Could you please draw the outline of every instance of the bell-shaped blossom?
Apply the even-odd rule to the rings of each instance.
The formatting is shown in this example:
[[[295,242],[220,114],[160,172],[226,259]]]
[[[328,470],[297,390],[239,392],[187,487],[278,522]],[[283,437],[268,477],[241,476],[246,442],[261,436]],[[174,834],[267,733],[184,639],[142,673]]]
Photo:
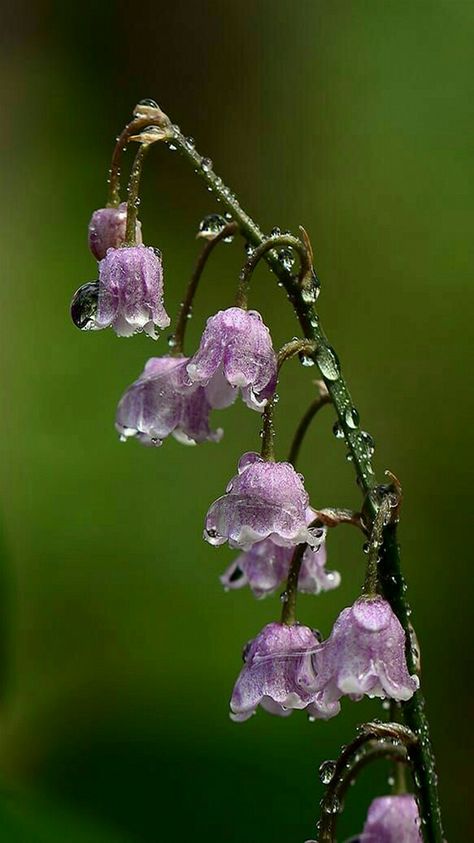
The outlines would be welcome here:
[[[139,331],[143,331],[153,338],[157,338],[155,327],[164,328],[170,325],[170,319],[163,306],[163,274],[161,257],[157,250],[142,245],[110,249],[99,265],[99,290],[96,323],[98,328],[113,327],[118,336],[130,336]]]
[[[251,408],[260,412],[274,392],[277,379],[277,357],[273,349],[269,329],[265,326],[259,313],[236,307],[231,307],[216,314],[208,319],[206,327],[202,336],[199,349],[188,364],[188,372],[192,381],[206,386],[216,376],[220,375],[218,391],[220,403],[213,406],[228,406],[235,398],[240,388],[244,402]]]
[[[222,436],[222,430],[211,431],[209,423],[210,404],[206,396],[205,388],[189,384],[186,372],[188,358],[166,356],[149,359],[142,374],[125,392],[119,403],[116,418],[116,427],[122,438],[134,437],[144,445],[161,445],[163,440],[171,433],[178,441],[188,444],[200,443],[207,440],[219,441]]]
[[[298,624],[291,626],[278,623],[267,624],[256,638],[248,645],[244,652],[244,666],[235,684],[230,704],[232,719],[236,721],[246,721],[260,706],[271,713],[284,716],[290,713],[294,709],[304,709],[314,702],[313,690],[316,678],[313,667],[312,654],[319,643],[316,633],[308,627]],[[315,708],[318,717],[325,719],[337,713],[339,705]]]
[[[127,213],[127,203],[122,203],[117,207],[107,207],[96,210],[92,215],[88,228],[88,242],[90,250],[95,258],[100,261],[105,257],[109,248],[117,248],[123,245],[125,240]],[[141,224],[137,220],[136,227],[136,243],[140,245],[142,241],[141,232]]]
[[[405,655],[405,633],[399,621],[387,601],[380,597],[360,597],[352,607],[343,610],[336,621],[330,636],[316,651],[314,658],[317,675],[317,688],[316,701],[321,704],[329,704],[345,695],[358,700],[365,694],[371,697],[387,697],[401,701],[410,699],[419,686],[418,676],[409,676]]]
[[[359,839],[363,843],[422,843],[422,838],[419,810],[414,796],[410,794],[379,797],[373,800],[370,806],[362,834]]]
[[[227,541],[230,546],[248,550],[256,543],[270,537],[276,545],[292,547],[300,543],[307,543],[313,547],[320,545],[320,530],[307,528],[306,513],[309,501],[302,478],[288,462],[265,461],[256,453],[246,453],[240,459],[237,473],[227,486],[226,494],[215,501],[207,513],[204,536],[211,544],[220,545]]]
[[[242,553],[233,561],[220,578],[225,590],[234,590],[249,585],[256,598],[260,599],[273,593],[287,578],[294,548],[278,546],[270,539],[266,539],[253,545],[249,550]],[[325,530],[321,531],[320,545],[314,548],[308,547],[303,556],[298,581],[298,590],[306,593],[315,594],[336,588],[340,583],[340,573],[333,571],[327,571],[325,567],[327,554],[324,538]]]

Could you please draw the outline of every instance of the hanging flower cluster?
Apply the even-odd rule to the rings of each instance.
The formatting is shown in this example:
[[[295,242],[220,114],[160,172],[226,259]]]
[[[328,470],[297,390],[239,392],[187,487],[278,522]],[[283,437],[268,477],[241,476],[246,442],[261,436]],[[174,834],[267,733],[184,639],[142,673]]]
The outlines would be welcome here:
[[[244,663],[230,698],[230,715],[233,721],[245,721],[260,708],[284,718],[294,710],[304,710],[311,720],[324,720],[338,715],[343,697],[357,702],[364,696],[386,698],[398,702],[410,700],[420,684],[417,675],[411,675],[406,662],[406,633],[380,586],[377,568],[382,532],[388,521],[376,525],[376,515],[370,540],[370,562],[364,590],[351,606],[343,609],[326,640],[318,632],[297,620],[295,605],[298,591],[317,596],[339,587],[340,573],[326,570],[328,529],[347,519],[325,519],[324,511],[312,507],[302,475],[295,470],[295,456],[289,461],[276,461],[273,450],[275,389],[281,364],[298,352],[304,365],[316,358],[327,381],[337,379],[336,357],[328,346],[323,355],[306,341],[294,339],[276,354],[270,332],[259,313],[247,308],[246,273],[241,276],[237,303],[209,317],[196,352],[186,357],[183,350],[184,331],[204,259],[182,305],[168,353],[148,359],[142,373],[125,391],[118,404],[115,425],[122,441],[132,438],[147,446],[160,446],[170,435],[183,444],[219,443],[224,431],[211,428],[210,411],[226,409],[240,396],[247,407],[263,415],[262,453],[244,452],[224,494],[212,503],[205,518],[204,537],[213,546],[227,545],[240,552],[220,578],[226,591],[248,587],[258,599],[272,594],[284,584],[282,618],[266,625],[244,649]],[[142,243],[141,225],[136,216],[141,158],[130,180],[128,203],[119,203],[116,183],[111,191],[115,203],[94,212],[89,225],[89,248],[98,262],[98,280],[83,285],[74,296],[70,310],[75,324],[82,330],[99,330],[111,326],[120,338],[142,332],[154,339],[171,323],[163,302],[163,265],[160,251]],[[390,829],[406,827],[406,843],[420,839],[417,806],[411,795],[379,798],[372,805],[360,840],[403,840]],[[200,235],[205,241],[205,258],[218,241],[230,241],[229,220],[212,214],[212,224],[200,225]],[[310,244],[305,234],[302,245],[302,278],[311,278],[311,295],[302,287],[302,300],[312,305],[315,300]],[[263,245],[259,257],[287,240],[277,232]],[[344,417],[349,428],[358,427],[358,414],[349,406]],[[358,442],[366,448],[370,437],[361,431]],[[293,265],[286,248],[284,267]],[[144,131],[147,144],[154,132]],[[336,435],[343,429],[338,421]]]

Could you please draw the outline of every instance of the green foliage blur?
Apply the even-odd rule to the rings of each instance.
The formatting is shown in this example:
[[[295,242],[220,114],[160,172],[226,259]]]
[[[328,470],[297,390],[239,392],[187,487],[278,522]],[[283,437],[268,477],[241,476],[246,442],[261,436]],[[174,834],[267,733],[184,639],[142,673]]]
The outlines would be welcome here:
[[[89,214],[105,203],[108,162],[115,137],[140,97],[153,97],[197,144],[265,230],[305,226],[311,235],[323,288],[318,307],[326,330],[337,350],[364,427],[375,436],[377,471],[392,470],[403,483],[402,552],[422,655],[423,677],[439,770],[447,836],[451,843],[469,839],[472,758],[469,731],[472,580],[470,514],[473,401],[470,371],[472,305],[473,63],[474,3],[469,0],[257,0],[246,7],[221,0],[95,4],[32,0],[2,9],[2,194],[1,213],[3,384],[1,455],[2,566],[1,570],[0,839],[6,843],[151,843],[163,841],[298,843],[313,837],[322,790],[317,767],[351,739],[358,721],[384,715],[378,702],[345,703],[341,717],[312,725],[300,714],[283,721],[261,713],[243,726],[229,722],[227,707],[243,644],[279,613],[279,597],[256,603],[246,591],[224,595],[217,577],[233,556],[201,540],[203,517],[210,502],[221,494],[241,452],[258,448],[260,418],[240,404],[217,415],[226,432],[223,444],[188,449],[171,440],[155,451],[119,442],[112,426],[117,400],[150,355],[165,353],[166,336],[156,345],[143,336],[119,341],[111,331],[83,335],[69,322],[68,307],[74,289],[97,274],[85,242]],[[203,215],[221,210],[178,154],[156,147],[148,159],[140,213],[146,241],[164,250],[167,310],[174,314],[198,252],[194,234]],[[333,413],[326,407],[305,442],[301,464],[314,505],[359,507],[360,497],[342,444],[332,436]],[[339,610],[353,601],[363,580],[361,536],[342,527],[328,538],[329,565],[344,575],[340,590],[300,601],[301,620],[328,633]],[[189,326],[188,350],[195,348],[206,316],[231,302],[244,252],[234,243],[213,256]],[[293,363],[283,375],[277,414],[277,453],[285,456],[297,420],[313,395],[316,372]],[[263,311],[278,346],[298,331],[285,297],[263,267],[253,282],[251,305]],[[388,770],[381,764],[351,789],[339,828],[341,842],[361,829],[370,797],[387,791]]]

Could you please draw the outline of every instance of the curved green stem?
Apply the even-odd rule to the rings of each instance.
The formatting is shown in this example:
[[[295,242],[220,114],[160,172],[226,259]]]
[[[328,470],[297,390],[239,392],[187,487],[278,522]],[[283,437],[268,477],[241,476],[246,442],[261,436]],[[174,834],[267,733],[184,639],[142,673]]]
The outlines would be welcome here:
[[[381,754],[386,757],[392,758],[396,755],[408,763],[409,757],[408,753],[417,742],[416,736],[409,730],[397,723],[374,723],[363,724],[359,729],[360,734],[348,745],[344,748],[336,762],[326,793],[321,802],[322,813],[319,831],[319,843],[334,843],[335,839],[336,821],[343,801],[343,797],[349,785],[361,768]],[[366,750],[373,750],[368,755]]]
[[[262,438],[261,456],[267,461],[274,461],[274,414],[275,394],[268,400],[263,413]],[[277,365],[277,375],[278,377],[282,365],[289,359],[297,354],[306,355],[313,353],[314,349],[314,343],[306,340],[296,339],[285,344],[280,350],[278,354]]]
[[[367,436],[359,428],[352,400],[335,351],[330,345],[314,308],[317,293],[301,289],[297,277],[288,269],[274,250],[270,249],[265,255],[266,262],[286,291],[305,335],[316,347],[313,357],[325,382],[338,417],[358,483],[364,494],[370,493],[377,485],[372,463],[373,448],[367,445]],[[417,748],[412,754],[425,838],[430,843],[444,843],[433,754],[422,694],[419,690],[403,707],[405,722],[419,737]],[[254,248],[261,246],[267,239],[254,221],[241,207],[235,196],[215,173],[208,159],[202,157],[177,128],[168,120],[173,144],[238,223],[241,233]],[[410,643],[409,609],[403,585],[395,523],[385,527],[379,571],[379,579],[382,590],[398,617],[406,633],[407,645],[407,661],[410,670],[414,670],[415,661]],[[369,517],[373,522],[378,508],[369,497],[367,509]],[[152,124],[153,120],[148,118],[147,123]]]
[[[302,443],[310,425],[314,418],[319,412],[322,407],[331,403],[331,399],[327,390],[323,382],[322,383],[324,389],[320,389],[320,393],[318,397],[314,399],[301,419],[295,432],[287,460],[295,466],[298,458]]]
[[[199,256],[191,278],[188,284],[183,302],[181,303],[172,342],[172,354],[178,356],[182,354],[186,329],[192,309],[193,302],[200,280],[203,271],[210,255],[218,243],[234,234],[238,229],[237,223],[232,222],[222,228],[212,239],[206,241],[202,250]]]
[[[298,580],[304,553],[308,545],[305,543],[297,546],[294,552],[290,565],[285,591],[283,595],[283,601],[281,617],[281,623],[290,626],[296,624],[296,606],[298,587]]]
[[[248,293],[251,276],[256,267],[259,262],[269,251],[273,251],[276,259],[278,259],[278,253],[276,250],[280,247],[289,247],[298,252],[300,259],[300,264],[299,283],[302,287],[308,284],[312,274],[311,252],[307,245],[297,238],[290,234],[285,234],[270,237],[260,244],[253,252],[242,269],[239,279],[239,284],[236,299],[236,306],[246,309],[247,307]]]
[[[127,214],[125,238],[125,245],[132,246],[136,244],[136,231],[138,212],[140,183],[143,163],[149,148],[149,144],[141,144],[135,156],[130,176],[128,187],[127,210]]]
[[[155,136],[155,140],[164,139],[168,136],[168,128],[170,124],[169,118],[158,109],[153,109],[153,114],[148,113],[140,116],[139,105],[134,111],[139,113],[125,127],[117,139],[113,152],[109,171],[108,190],[108,207],[117,207],[120,203],[120,178],[121,176],[120,167],[122,156],[130,140],[149,126],[153,126],[162,129],[163,134],[161,138]]]
[[[383,759],[391,760],[398,767],[404,770],[409,761],[406,748],[402,746],[396,746],[388,741],[379,741],[373,740],[368,742],[364,751],[345,772],[344,776],[327,792],[322,804],[323,809],[318,830],[318,843],[335,843],[337,822],[343,805],[345,796],[350,786],[357,778],[362,769],[376,761]]]

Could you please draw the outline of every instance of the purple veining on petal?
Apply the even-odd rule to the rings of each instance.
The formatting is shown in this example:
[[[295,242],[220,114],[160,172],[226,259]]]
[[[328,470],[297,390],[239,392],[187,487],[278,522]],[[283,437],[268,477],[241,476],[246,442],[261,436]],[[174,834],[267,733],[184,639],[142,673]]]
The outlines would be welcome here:
[[[313,667],[312,654],[318,642],[314,632],[306,626],[299,625],[289,626],[278,623],[269,623],[250,644],[245,653],[245,664],[235,684],[230,705],[232,719],[240,722],[248,719],[260,706],[274,714],[284,716],[294,709],[304,709],[314,702],[313,690],[316,678]]]
[[[194,444],[206,441],[219,441],[222,436],[222,430],[212,431],[209,424],[210,405],[203,387],[187,384],[186,367],[188,358],[166,356],[159,358],[152,358],[148,361],[142,374],[126,391],[119,403],[116,418],[116,427],[123,438],[136,437],[142,444],[153,445],[160,445],[165,438],[171,434],[179,441],[185,444]]]
[[[343,610],[336,621],[330,636],[318,649],[314,657],[316,670],[318,675],[316,700],[322,704],[339,700],[344,694],[358,700],[365,694],[378,697],[388,697],[400,701],[410,699],[419,686],[418,676],[409,676],[405,655],[405,632],[387,601],[380,597],[370,598],[362,597],[351,607]]]
[[[119,336],[130,336],[139,331],[143,331],[153,338],[157,339],[156,327],[165,328],[171,323],[163,305],[163,275],[161,259],[153,248],[140,245],[115,249],[109,249],[104,259],[99,263],[99,293],[96,323],[100,329],[111,325]]]
[[[227,488],[227,493],[218,499],[211,505],[206,518],[205,538],[213,544],[218,545],[228,541],[230,546],[248,550],[259,541],[270,538],[276,545],[290,547],[306,542],[313,547],[319,546],[321,540],[307,527],[306,518],[308,496],[301,478],[290,463],[264,461],[257,453],[247,453],[240,459],[238,473],[233,477]]]
[[[275,390],[277,374],[277,358],[272,346],[269,330],[264,324],[259,314],[254,311],[246,311],[236,306],[217,313],[208,319],[200,344],[199,349],[188,364],[188,374],[193,381],[211,387],[210,399],[213,406],[218,407],[228,406],[234,400],[232,390],[236,396],[239,389],[244,400],[251,408],[261,412]],[[219,387],[211,382],[219,377]],[[223,381],[229,386],[225,391]]]

